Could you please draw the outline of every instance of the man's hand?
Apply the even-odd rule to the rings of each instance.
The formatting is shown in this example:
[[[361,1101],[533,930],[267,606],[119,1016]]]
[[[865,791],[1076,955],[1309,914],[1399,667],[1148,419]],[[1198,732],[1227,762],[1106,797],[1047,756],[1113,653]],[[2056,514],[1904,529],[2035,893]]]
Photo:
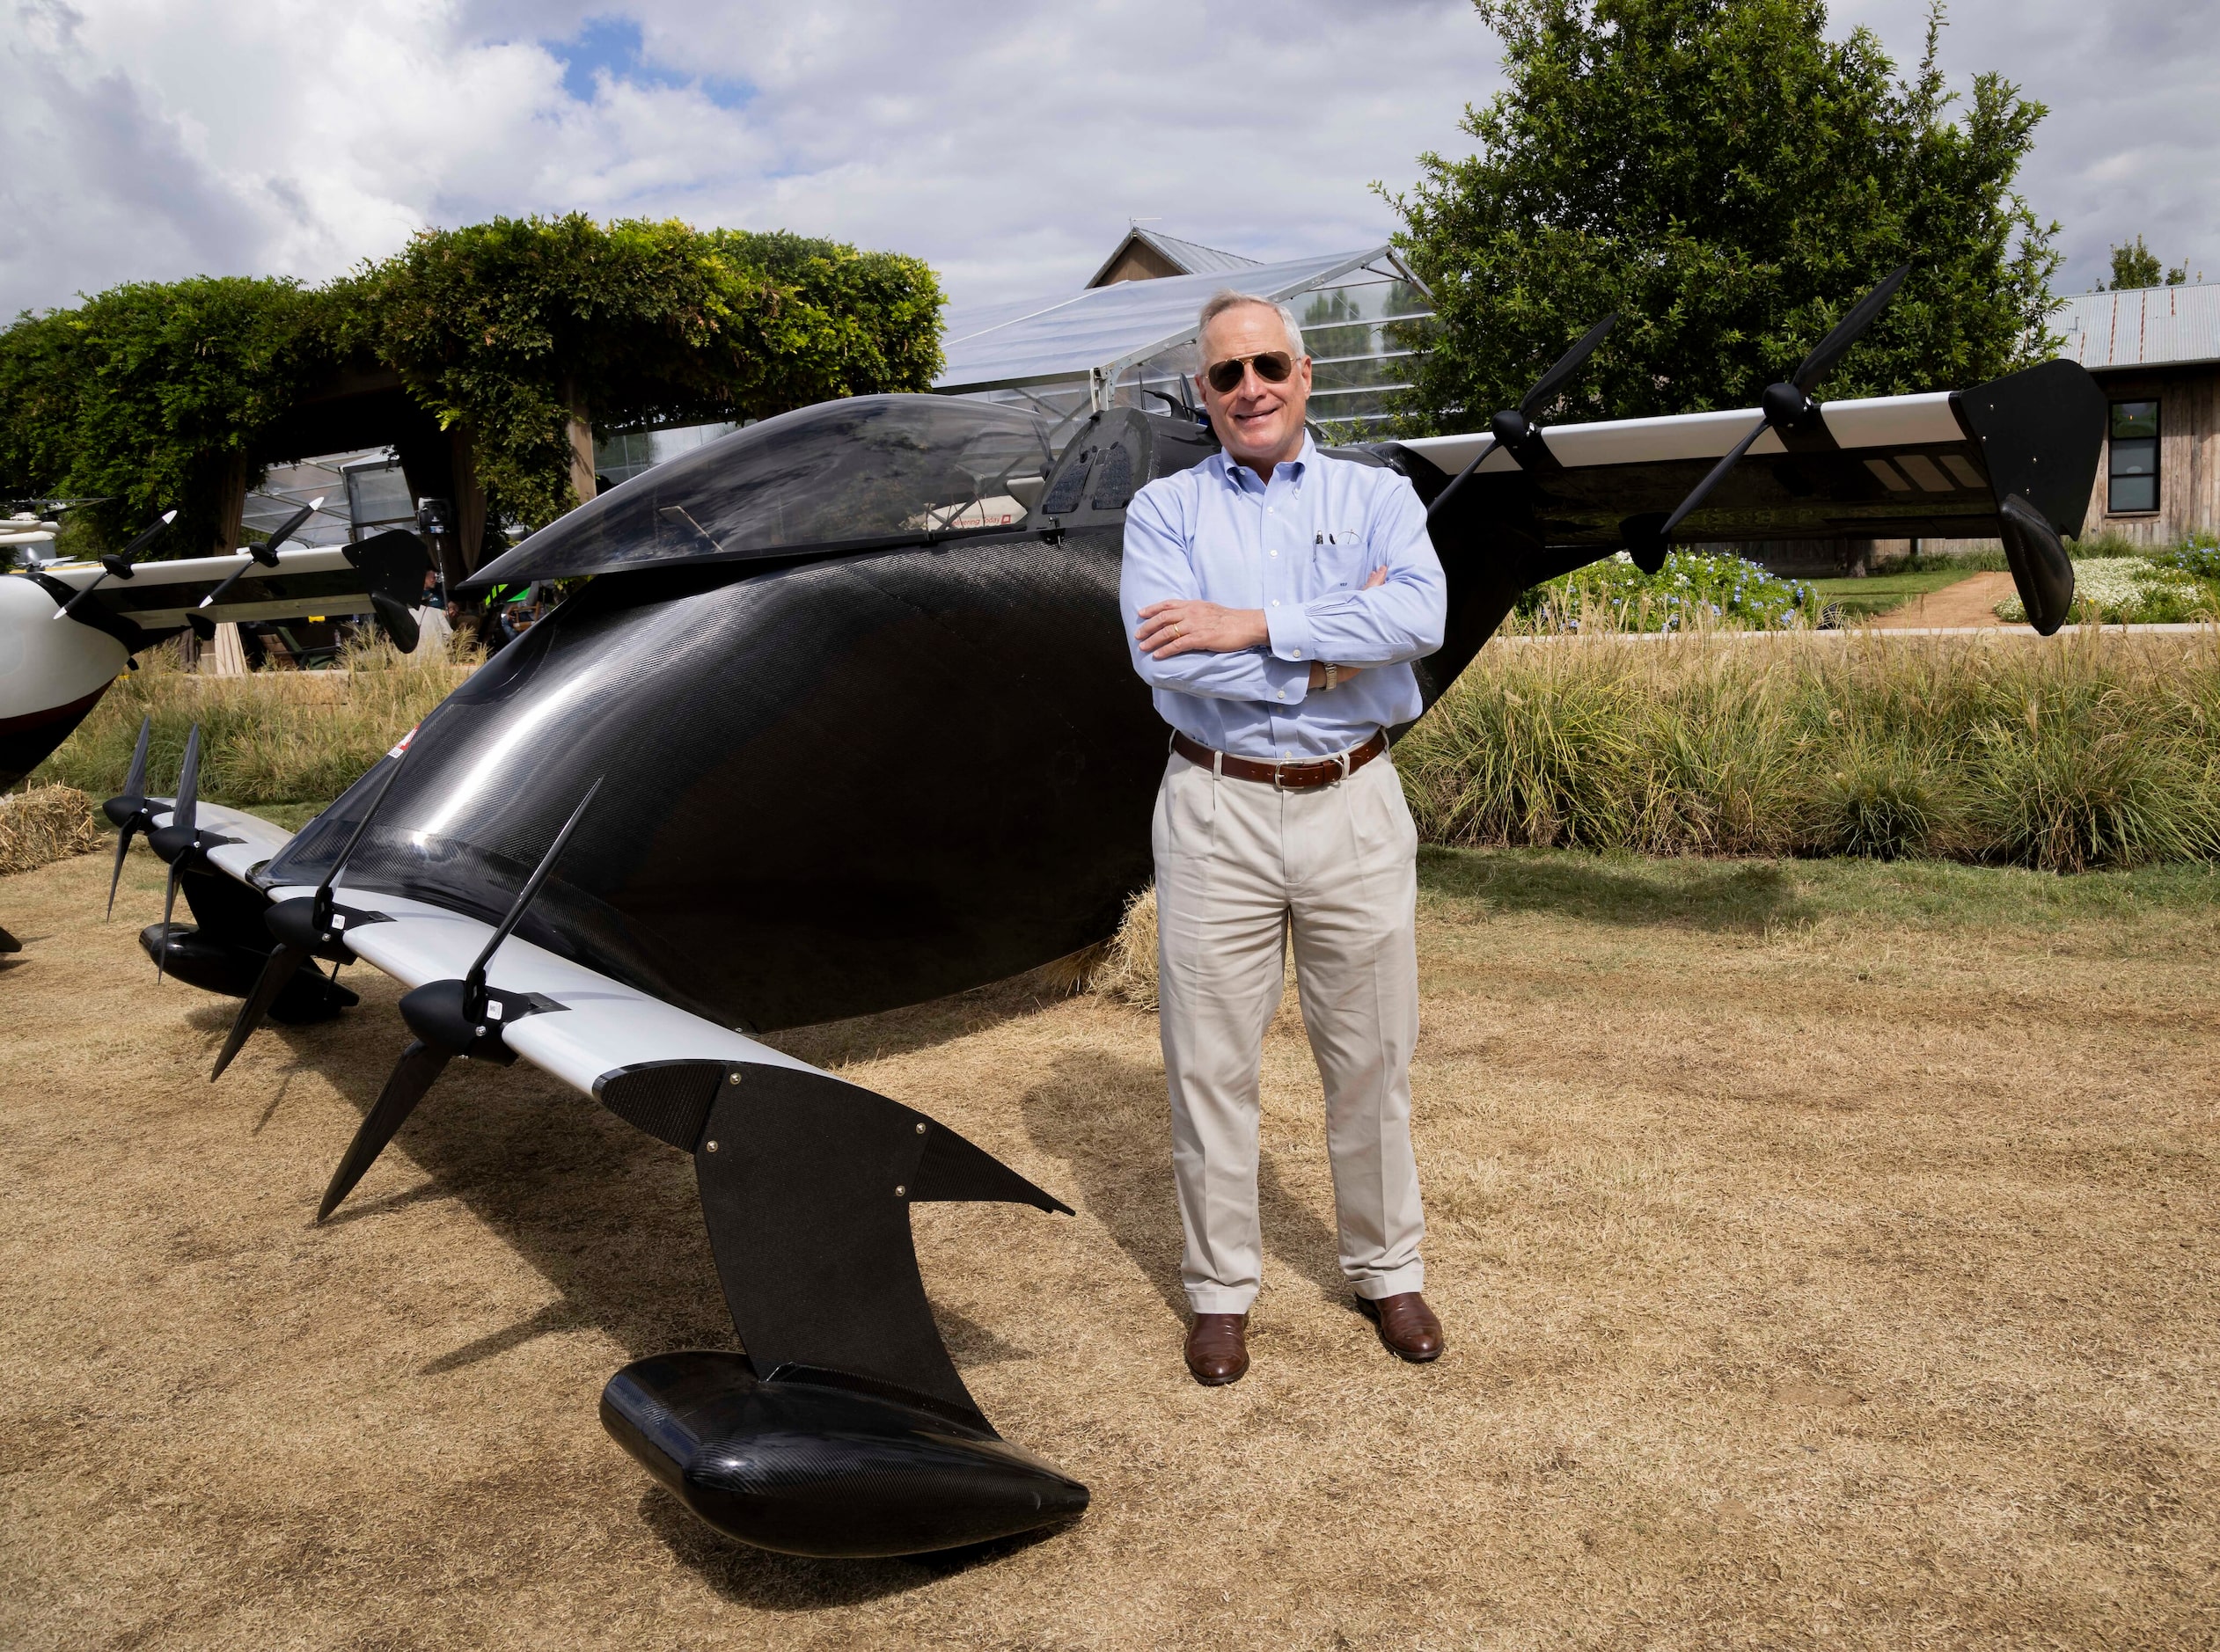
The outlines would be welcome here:
[[[1263,610],[1235,610],[1201,600],[1174,600],[1150,604],[1139,611],[1143,623],[1136,636],[1142,650],[1159,661],[1190,652],[1239,652],[1264,645],[1270,640],[1265,617]]]

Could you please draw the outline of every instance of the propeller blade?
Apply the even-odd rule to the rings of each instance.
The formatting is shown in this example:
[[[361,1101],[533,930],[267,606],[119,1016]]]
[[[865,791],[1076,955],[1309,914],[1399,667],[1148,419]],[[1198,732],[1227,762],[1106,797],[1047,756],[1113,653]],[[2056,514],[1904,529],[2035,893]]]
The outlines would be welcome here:
[[[173,520],[178,513],[174,508],[161,515],[131,541],[121,552],[101,556],[103,571],[51,617],[56,619],[70,617],[88,602],[93,591],[111,575],[128,580],[133,576],[129,563],[138,552],[155,539]]]
[[[1755,440],[1769,428],[1769,421],[1762,417],[1667,518],[1660,531],[1660,537],[1668,544],[1675,529],[1695,509],[1698,507],[1719,482],[1739,462]]]
[[[59,620],[73,617],[77,610],[87,603],[94,591],[109,577],[107,569],[104,570],[81,589],[50,617],[54,619]]]
[[[134,832],[143,822],[145,778],[150,740],[151,714],[144,715],[121,792],[104,803],[103,810],[119,830],[119,841],[114,866],[106,917],[112,919],[121,874]]]
[[[132,757],[120,792],[102,803],[103,811],[113,824],[121,828],[142,814],[146,801],[144,793],[146,772],[150,742],[151,718],[150,713],[143,716]]]
[[[294,974],[310,956],[309,949],[280,944],[269,956],[249,997],[244,1001],[211,1072],[210,1082],[216,1083],[260,1022]]]
[[[326,874],[316,892],[317,900],[327,900],[338,877],[390,793],[399,774],[425,727],[444,708],[444,701],[411,731],[370,803]]]
[[[1520,412],[1528,419],[1547,407],[1565,384],[1616,325],[1619,313],[1614,311],[1593,326],[1539,379],[1520,404]]]
[[[243,1004],[209,1079],[215,1082],[263,1020],[288,979],[311,954],[311,948],[281,942],[270,957],[249,998]],[[360,818],[311,898],[311,922],[315,932],[322,932],[329,919],[329,901],[336,879],[388,794],[414,740],[411,740],[388,769],[367,809]]]
[[[118,845],[114,862],[111,886],[105,921],[111,920],[120,884],[121,874],[125,864],[133,833],[133,822],[127,822],[120,830]]]
[[[361,1180],[449,1063],[449,1053],[413,1039],[403,1053],[378,1097],[352,1139],[325,1193],[315,1219],[324,1221]]]
[[[200,727],[196,722],[189,732],[180,781],[172,815],[172,827],[183,827],[188,833],[195,830],[197,813],[197,786],[200,750]],[[189,852],[189,844],[170,861],[165,889],[163,941],[158,955],[158,984],[164,977],[169,940],[168,927],[172,922],[182,863]]]
[[[1472,459],[1436,498],[1427,510],[1426,518],[1429,527],[1461,490],[1468,479],[1493,452],[1499,443],[1491,435]]]
[[[1808,396],[1828,372],[1884,311],[1912,268],[1908,262],[1897,267],[1860,301],[1805,359],[1790,381]]]
[[[201,748],[199,726],[196,722],[190,729],[183,760],[172,820],[172,824],[192,828],[197,825],[197,789]]]
[[[1911,270],[1909,263],[1896,268],[1864,297],[1806,357],[1790,381],[1769,388],[1762,400],[1766,411],[1756,424],[1718,464],[1652,533],[1645,518],[1631,518],[1621,525],[1637,562],[1646,572],[1656,572],[1679,524],[1704,501],[1755,442],[1777,420],[1791,420],[1808,414],[1814,406],[1809,393],[1883,311]]]
[[[596,778],[573,812],[466,975],[467,1001],[474,1002],[483,990],[487,966],[494,954],[512,932],[553,868],[603,782],[603,777]]]
[[[240,567],[229,574],[196,605],[200,610],[209,608],[223,597],[256,563],[257,559],[250,556],[243,559]]]
[[[141,803],[144,801],[144,788],[150,740],[151,717],[150,713],[144,715],[124,783],[122,795]]]
[[[318,496],[298,509],[258,546],[251,548],[250,554],[267,566],[275,566],[277,551],[280,545],[301,527],[324,503],[323,496]]]
[[[178,515],[177,509],[173,508],[164,513],[130,542],[119,555],[124,561],[128,562],[156,539]]]
[[[1594,325],[1538,380],[1519,404],[1516,419],[1522,423],[1529,422],[1534,413],[1546,407],[1616,325],[1619,314],[1615,311]],[[1492,436],[1427,508],[1429,526],[1503,440],[1499,435]]]

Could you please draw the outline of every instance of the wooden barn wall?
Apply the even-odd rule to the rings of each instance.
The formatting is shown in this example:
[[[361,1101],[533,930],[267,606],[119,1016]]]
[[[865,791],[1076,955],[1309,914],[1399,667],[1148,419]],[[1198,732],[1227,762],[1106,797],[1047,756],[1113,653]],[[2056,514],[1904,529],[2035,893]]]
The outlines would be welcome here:
[[[2100,458],[2096,486],[2084,522],[2082,537],[2111,535],[2152,545],[2176,543],[2192,532],[2220,530],[2220,366],[2208,364],[2167,370],[2134,369],[2103,371],[2095,375],[2109,402],[2155,398],[2160,403],[2159,509],[2154,513],[2113,514],[2106,509],[2109,451]]]

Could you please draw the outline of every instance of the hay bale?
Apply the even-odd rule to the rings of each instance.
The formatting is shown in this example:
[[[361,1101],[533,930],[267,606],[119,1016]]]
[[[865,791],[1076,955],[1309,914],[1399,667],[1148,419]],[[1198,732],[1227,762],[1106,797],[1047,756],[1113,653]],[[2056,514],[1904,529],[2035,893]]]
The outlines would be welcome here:
[[[1156,893],[1153,884],[1132,897],[1118,931],[1105,946],[1087,984],[1093,990],[1153,1014],[1158,1008],[1158,929]]]
[[[99,846],[101,837],[90,800],[83,792],[69,786],[51,785],[0,797],[0,875],[27,872],[56,860],[86,853]]]

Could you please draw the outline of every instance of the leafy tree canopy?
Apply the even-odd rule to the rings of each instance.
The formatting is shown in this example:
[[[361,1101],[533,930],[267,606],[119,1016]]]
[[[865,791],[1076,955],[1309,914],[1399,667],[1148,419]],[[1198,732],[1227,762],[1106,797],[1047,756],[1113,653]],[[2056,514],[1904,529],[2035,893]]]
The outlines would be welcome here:
[[[789,235],[695,230],[676,221],[597,223],[574,214],[424,232],[397,255],[313,290],[286,281],[207,278],[118,287],[70,310],[24,315],[0,336],[0,495],[108,496],[100,515],[110,539],[172,504],[181,516],[159,554],[202,554],[222,532],[228,494],[277,458],[288,410],[351,363],[395,369],[410,395],[444,426],[466,425],[491,513],[535,527],[572,507],[568,424],[586,414],[603,425],[758,417],[839,395],[928,388],[940,366],[938,282],[922,260]]]
[[[1753,404],[1765,384],[1784,376],[1857,298],[1901,261],[1915,267],[1890,311],[1831,375],[1823,395],[1883,394],[1971,384],[2048,353],[2055,225],[2039,224],[2012,186],[2043,110],[1997,75],[1980,76],[1959,121],[1937,62],[1943,10],[1931,11],[1923,62],[1908,81],[1865,28],[1830,41],[1823,0],[1476,0],[1476,9],[1505,42],[1510,87],[1464,121],[1480,150],[1465,160],[1424,155],[1420,183],[1396,203],[1406,223],[1399,242],[1437,298],[1438,332],[1410,398],[1412,420],[1425,428],[1462,429],[1519,398],[1573,339],[1608,311],[1620,311],[1619,327],[1570,391],[1561,418],[1633,417]]]
[[[584,406],[604,425],[752,418],[850,393],[927,389],[940,366],[937,282],[923,261],[792,236],[692,229],[676,221],[616,223],[604,229],[575,214],[554,220],[509,220],[419,236],[405,252],[357,277],[351,290],[365,342],[444,423],[468,422],[480,447],[480,477],[512,517],[537,525],[571,507],[565,421],[571,408]]]
[[[2139,233],[2132,245],[2115,245],[2111,252],[2112,278],[2105,290],[2129,290],[2162,285],[2161,261],[2148,247]],[[2175,267],[2164,270],[2163,285],[2184,285],[2188,276],[2185,267]]]
[[[226,509],[226,489],[242,470],[259,471],[251,456],[259,433],[275,421],[331,359],[323,300],[289,281],[204,277],[167,283],[135,283],[112,289],[70,310],[21,318],[0,337],[0,491],[20,498],[58,495],[99,498],[109,501],[94,514],[106,542],[128,537],[160,510],[175,507],[180,515],[154,554],[201,555],[213,543]]]

